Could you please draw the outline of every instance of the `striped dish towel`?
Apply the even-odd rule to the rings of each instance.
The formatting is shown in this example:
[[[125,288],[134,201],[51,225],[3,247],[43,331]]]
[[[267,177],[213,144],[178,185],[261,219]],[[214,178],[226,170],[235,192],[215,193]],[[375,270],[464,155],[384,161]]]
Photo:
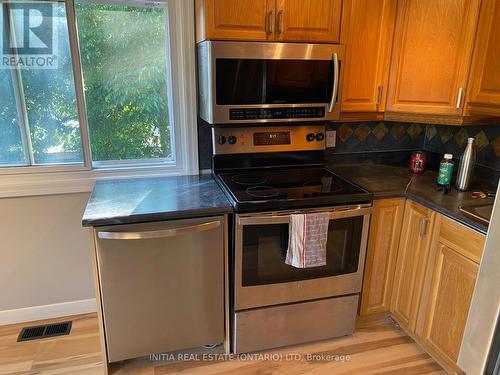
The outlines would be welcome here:
[[[289,229],[289,242],[285,262],[287,264],[297,268],[305,268],[316,267],[326,265],[326,247],[328,234],[329,216],[329,212],[320,212],[322,213],[299,214],[293,214],[290,216]]]

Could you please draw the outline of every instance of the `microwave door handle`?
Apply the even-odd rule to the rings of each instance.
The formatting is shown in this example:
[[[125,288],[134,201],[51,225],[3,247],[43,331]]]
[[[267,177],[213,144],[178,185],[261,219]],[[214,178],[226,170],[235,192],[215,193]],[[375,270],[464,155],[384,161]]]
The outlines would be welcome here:
[[[334,77],[332,85],[332,95],[328,108],[328,112],[332,112],[334,108],[336,101],[338,93],[339,70],[339,63],[337,53],[333,53],[332,58],[333,63],[334,67]]]

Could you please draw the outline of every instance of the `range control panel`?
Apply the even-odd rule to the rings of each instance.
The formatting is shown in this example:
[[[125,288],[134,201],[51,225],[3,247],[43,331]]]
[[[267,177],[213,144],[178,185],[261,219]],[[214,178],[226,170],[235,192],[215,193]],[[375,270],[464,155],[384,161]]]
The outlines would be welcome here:
[[[295,119],[299,118],[310,119],[325,118],[325,107],[285,107],[283,108],[233,108],[229,109],[229,120],[250,120],[273,119]]]
[[[325,138],[325,126],[315,126],[305,125],[303,126],[284,126],[262,127],[216,127],[212,128],[213,148],[215,155],[226,154],[249,153],[269,152],[292,151],[303,151],[324,150],[326,145]]]

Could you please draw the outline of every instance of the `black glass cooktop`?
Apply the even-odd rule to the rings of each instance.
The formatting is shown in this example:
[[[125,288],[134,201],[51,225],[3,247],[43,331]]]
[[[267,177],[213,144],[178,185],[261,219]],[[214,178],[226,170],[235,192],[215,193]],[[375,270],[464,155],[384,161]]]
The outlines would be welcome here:
[[[337,204],[353,204],[371,201],[372,197],[370,193],[324,168],[303,168],[271,169],[263,169],[247,171],[227,172],[218,173],[217,178],[237,211],[269,210],[318,206],[325,206]]]

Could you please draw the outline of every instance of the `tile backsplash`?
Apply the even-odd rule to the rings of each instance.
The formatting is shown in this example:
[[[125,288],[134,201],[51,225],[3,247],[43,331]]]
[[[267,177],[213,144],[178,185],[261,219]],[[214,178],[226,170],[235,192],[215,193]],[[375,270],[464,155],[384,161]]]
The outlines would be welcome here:
[[[381,121],[372,122],[336,123],[327,123],[327,130],[337,130],[336,148],[327,148],[326,156],[332,158],[341,158],[348,160],[353,157],[383,161],[387,162],[387,157],[381,158],[382,153],[389,156],[389,161],[406,164],[409,159],[409,154],[414,150],[423,150],[433,154],[439,159],[442,154],[451,152],[456,160],[460,157],[466,145],[468,137],[475,137],[476,153],[476,163],[489,169],[493,169],[495,174],[500,174],[500,125],[470,126],[462,126],[429,125],[425,124]],[[211,169],[212,146],[210,125],[199,119],[198,124],[199,169]]]
[[[401,151],[422,150],[439,154],[452,153],[455,158],[459,159],[466,145],[468,137],[474,137],[476,148],[476,163],[480,165],[500,171],[500,125],[471,126],[457,127],[459,126],[430,125],[414,123],[390,122],[357,122],[355,123],[331,123],[327,125],[328,130],[337,130],[337,141],[336,148],[327,148],[327,155],[352,154],[360,153],[365,154],[392,151]]]
[[[337,139],[336,148],[327,148],[327,153],[360,153],[384,151],[393,151],[421,149],[425,139],[426,126],[423,124],[414,124],[398,122],[360,122],[358,123],[331,123],[327,125],[327,130],[336,130],[337,134]]]
[[[424,150],[439,153],[452,153],[454,158],[460,158],[467,144],[467,137],[475,137],[474,143],[476,151],[476,164],[500,170],[500,125],[474,126],[461,127],[451,126],[442,126],[428,125],[425,138]]]

